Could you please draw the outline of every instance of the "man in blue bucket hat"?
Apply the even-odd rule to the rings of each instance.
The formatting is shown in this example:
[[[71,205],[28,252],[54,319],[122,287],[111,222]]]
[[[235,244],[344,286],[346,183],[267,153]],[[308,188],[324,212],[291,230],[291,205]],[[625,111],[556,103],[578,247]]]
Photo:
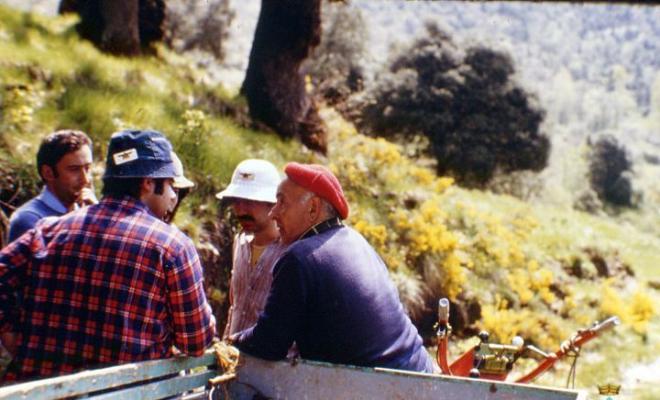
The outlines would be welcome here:
[[[197,252],[191,240],[175,227],[164,222],[163,218],[175,206],[177,199],[176,181],[181,181],[182,169],[177,166],[170,142],[158,131],[125,130],[114,134],[109,143],[102,199],[99,203],[76,211],[59,218],[47,218],[0,252],[0,336],[14,355],[5,378],[10,381],[64,374],[89,367],[170,357],[174,347],[186,354],[199,355],[210,345],[215,332],[215,321],[204,293],[202,270]]]

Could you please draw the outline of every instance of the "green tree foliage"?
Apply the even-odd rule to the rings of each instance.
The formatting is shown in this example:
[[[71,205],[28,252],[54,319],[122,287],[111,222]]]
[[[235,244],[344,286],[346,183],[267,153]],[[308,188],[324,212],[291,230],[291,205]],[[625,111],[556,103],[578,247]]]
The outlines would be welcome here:
[[[471,47],[464,53],[454,44],[450,36],[432,24],[427,24],[427,34],[396,53],[388,71],[377,79],[377,84],[361,100],[353,117],[362,129],[372,134],[387,136],[423,134],[429,138],[432,152],[436,159],[438,173],[452,175],[463,185],[481,187],[494,177],[496,172],[508,173],[519,170],[539,171],[546,167],[550,148],[550,140],[539,129],[545,115],[527,92],[512,81],[514,70],[513,62],[507,54],[483,47]]]
[[[592,146],[589,155],[589,174],[590,184],[592,188],[597,194],[601,201],[617,206],[633,206],[633,188],[631,179],[632,165],[631,159],[624,145],[620,144],[612,135],[607,135],[598,139]]]
[[[366,45],[367,37],[366,24],[359,9],[345,4],[329,3],[324,3],[322,17],[322,33],[321,42],[305,65],[305,73],[309,75],[314,88],[314,93],[322,98],[331,105],[337,105],[344,102],[352,93],[362,90],[364,74],[360,61],[366,56]]]

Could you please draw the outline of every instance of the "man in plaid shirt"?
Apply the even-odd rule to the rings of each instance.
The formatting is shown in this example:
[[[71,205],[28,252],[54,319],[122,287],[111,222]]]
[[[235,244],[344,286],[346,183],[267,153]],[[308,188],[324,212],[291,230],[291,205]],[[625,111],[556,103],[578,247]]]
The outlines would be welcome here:
[[[215,332],[215,322],[204,293],[202,270],[198,256],[191,240],[176,228],[161,220],[176,203],[175,172],[171,143],[161,134],[154,131],[122,131],[113,135],[109,145],[102,200],[99,204],[84,208],[59,218],[48,217],[0,252],[0,337],[14,355],[5,378],[10,381],[64,374],[85,368],[167,357],[173,354],[172,345],[185,354],[199,355],[210,345]]]

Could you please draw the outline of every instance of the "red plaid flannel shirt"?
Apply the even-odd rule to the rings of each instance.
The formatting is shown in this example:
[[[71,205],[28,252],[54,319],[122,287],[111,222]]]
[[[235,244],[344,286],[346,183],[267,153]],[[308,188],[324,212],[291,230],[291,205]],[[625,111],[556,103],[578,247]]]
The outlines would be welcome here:
[[[168,357],[172,355],[172,344],[185,354],[198,355],[210,344],[215,333],[215,322],[204,293],[202,269],[193,243],[183,233],[152,216],[143,203],[127,197],[121,199],[105,198],[100,203],[57,218],[47,218],[0,252],[0,332],[16,332],[18,348],[5,379],[9,381],[63,374],[90,367]]]

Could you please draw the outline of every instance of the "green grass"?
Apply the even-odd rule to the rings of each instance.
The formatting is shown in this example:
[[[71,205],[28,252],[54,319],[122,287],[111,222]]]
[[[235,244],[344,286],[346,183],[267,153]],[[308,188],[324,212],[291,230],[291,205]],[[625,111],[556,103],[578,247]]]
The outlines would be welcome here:
[[[524,245],[527,250],[554,260],[561,260],[584,255],[584,248],[596,248],[604,252],[614,252],[634,270],[638,287],[645,288],[647,281],[660,278],[660,238],[615,219],[547,206],[529,204],[508,196],[495,195],[478,191],[455,189],[450,197],[450,202],[461,202],[505,221],[516,215],[530,215],[539,222],[532,235]],[[626,371],[635,366],[650,365],[660,359],[660,319],[656,305],[656,316],[650,321],[646,335],[641,335],[633,331],[630,326],[620,326],[585,345],[578,363],[576,386],[587,390],[591,399],[598,399],[596,385],[604,383],[621,383]],[[620,399],[653,399],[657,397],[657,385],[647,382],[643,382],[632,387],[624,387]],[[555,386],[565,386],[569,365],[568,361],[563,361],[535,383]],[[585,299],[600,299],[599,283],[587,281],[572,281],[571,286],[579,293],[585,293]],[[483,279],[471,279],[470,284],[471,289],[486,296],[492,288],[492,281]],[[648,290],[655,304],[660,304],[660,292]],[[580,327],[576,322],[566,321],[566,326],[575,329]],[[544,309],[537,309],[538,316],[547,313]],[[531,368],[528,364],[525,369]]]
[[[202,95],[216,97],[227,104],[245,108],[243,100],[229,97],[222,88],[209,88],[199,83],[199,75],[187,61],[163,48],[158,49],[158,56],[129,59],[110,56],[101,53],[89,43],[79,39],[72,28],[77,19],[69,17],[46,18],[16,12],[0,5],[0,34],[8,39],[0,42],[0,60],[5,68],[0,73],[0,82],[5,85],[20,85],[28,88],[31,97],[36,97],[37,101],[24,101],[33,111],[32,121],[19,129],[7,130],[2,134],[14,156],[27,162],[31,160],[43,135],[56,129],[65,128],[81,129],[89,134],[95,142],[95,152],[100,164],[110,135],[117,130],[131,128],[146,128],[160,130],[168,136],[200,186],[193,196],[208,195],[220,189],[229,179],[234,166],[244,158],[266,158],[281,166],[287,159],[310,160],[297,142],[282,140],[274,134],[266,134],[238,126],[231,118],[214,115],[202,106],[196,107],[189,105]],[[192,147],[189,153],[175,145],[186,142],[181,136],[185,111],[198,109],[207,115],[202,148]]]
[[[537,204],[532,205],[512,197],[473,190],[456,189],[453,201],[468,204],[482,212],[506,220],[516,215],[529,215],[539,222],[527,245],[537,247],[539,251],[549,254],[556,258],[567,258],[576,254],[589,247],[596,247],[604,251],[617,251],[624,262],[628,263],[643,281],[660,278],[660,251],[660,237],[641,231],[634,225],[603,216],[597,216],[573,210]]]

